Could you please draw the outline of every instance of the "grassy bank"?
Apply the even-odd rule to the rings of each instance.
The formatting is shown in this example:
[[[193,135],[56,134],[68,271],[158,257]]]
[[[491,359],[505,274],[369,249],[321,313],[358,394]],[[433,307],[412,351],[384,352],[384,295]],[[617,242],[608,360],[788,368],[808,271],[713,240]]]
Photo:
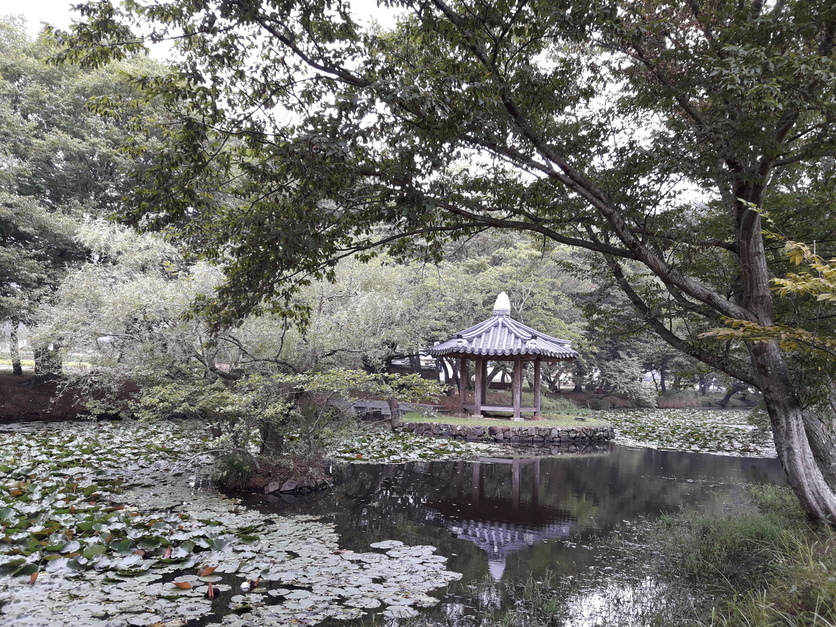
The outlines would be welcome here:
[[[583,416],[583,421],[576,418],[582,414],[550,416],[540,420],[511,421],[509,418],[463,417],[444,414],[428,416],[419,412],[406,412],[403,417],[404,422],[417,422],[456,425],[477,426],[530,426],[564,428],[590,425],[599,426],[607,424],[604,420]]]
[[[715,606],[711,618],[704,618],[703,625],[769,627],[779,625],[829,627],[836,625],[836,534],[832,529],[810,527],[790,489],[765,486],[751,491],[757,511],[727,518],[705,518],[692,514],[664,521],[667,527],[661,534],[670,568],[694,581],[718,587],[721,599]]]

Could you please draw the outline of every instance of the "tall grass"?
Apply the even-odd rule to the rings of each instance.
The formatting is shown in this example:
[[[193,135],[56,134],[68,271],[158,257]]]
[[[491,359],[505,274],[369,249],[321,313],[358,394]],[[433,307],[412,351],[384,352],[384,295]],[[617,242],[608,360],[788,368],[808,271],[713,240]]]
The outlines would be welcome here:
[[[836,627],[836,532],[828,528],[814,528],[808,524],[796,499],[789,489],[772,486],[763,486],[752,489],[752,499],[757,511],[726,517],[706,517],[690,514],[666,520],[667,532],[662,535],[669,568],[693,581],[714,587],[721,600],[715,605],[711,616],[703,619],[700,624],[721,627],[760,627],[787,626]]]
[[[711,624],[723,627],[758,627],[787,626],[836,627],[836,534],[830,529],[811,530],[788,530],[781,535],[780,542],[768,551],[769,575],[764,587],[746,590],[736,598],[723,602],[715,611]]]

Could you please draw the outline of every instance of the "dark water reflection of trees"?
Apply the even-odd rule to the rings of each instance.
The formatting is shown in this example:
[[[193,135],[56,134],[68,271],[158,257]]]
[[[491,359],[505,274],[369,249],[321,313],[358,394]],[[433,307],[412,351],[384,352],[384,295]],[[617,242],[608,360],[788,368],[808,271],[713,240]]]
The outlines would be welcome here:
[[[411,544],[431,544],[448,559],[448,569],[463,573],[463,583],[485,580],[521,581],[530,576],[543,577],[548,571],[560,577],[581,575],[600,562],[599,543],[626,525],[691,506],[712,513],[734,508],[749,483],[784,483],[783,474],[777,460],[745,458],[615,447],[610,452],[533,458],[487,459],[476,462],[432,462],[395,465],[353,465],[334,468],[336,488],[331,492],[294,499],[269,498],[258,506],[285,513],[315,514],[335,523],[343,547],[364,552],[372,542],[392,539]]]

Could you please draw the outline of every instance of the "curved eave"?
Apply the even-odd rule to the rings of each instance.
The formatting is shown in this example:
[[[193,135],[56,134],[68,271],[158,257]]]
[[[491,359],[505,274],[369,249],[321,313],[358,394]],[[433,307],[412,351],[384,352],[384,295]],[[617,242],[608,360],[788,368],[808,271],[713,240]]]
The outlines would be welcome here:
[[[485,357],[497,360],[510,359],[518,356],[527,357],[533,359],[538,358],[546,360],[565,360],[576,359],[580,355],[575,351],[568,348],[558,352],[554,351],[523,349],[507,349],[499,351],[494,351],[475,349],[463,349],[457,346],[453,347],[445,347],[443,345],[427,349],[428,354],[435,357]]]
[[[579,354],[570,347],[570,342],[540,333],[524,324],[504,315],[496,315],[491,318],[462,331],[455,336],[428,349],[428,354],[438,357],[444,356],[483,357],[499,360],[509,360],[519,356],[530,360],[539,359],[555,361],[579,358]]]

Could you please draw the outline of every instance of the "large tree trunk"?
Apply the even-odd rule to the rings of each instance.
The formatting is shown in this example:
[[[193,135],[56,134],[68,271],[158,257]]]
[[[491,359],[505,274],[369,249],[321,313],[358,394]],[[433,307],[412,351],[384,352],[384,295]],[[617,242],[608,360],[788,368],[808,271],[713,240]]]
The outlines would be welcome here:
[[[824,419],[815,412],[805,409],[802,415],[805,429],[814,457],[831,489],[836,490],[836,440],[830,421]]]
[[[662,360],[659,373],[660,377],[660,389],[662,394],[665,394],[667,390],[666,384],[667,384],[666,378],[668,367],[669,358],[666,357]]]
[[[421,374],[422,370],[421,368],[420,355],[416,354],[413,354],[408,356],[411,372],[415,374]]]
[[[770,419],[777,453],[791,487],[797,496],[804,510],[812,520],[836,523],[836,494],[828,482],[821,467],[815,458],[805,425],[802,407],[790,384],[790,376],[776,341],[754,343],[750,345],[751,358]]]
[[[726,393],[719,403],[719,407],[726,408],[728,403],[733,395],[744,390],[747,387],[745,383],[737,381],[733,381],[730,385],[726,392]]]
[[[22,365],[20,354],[19,339],[19,321],[14,319],[11,321],[10,344],[10,354],[12,365],[12,374],[15,376],[23,376]]]
[[[583,392],[587,372],[585,366],[580,359],[574,361],[574,365],[573,377],[574,385],[573,392]]]

